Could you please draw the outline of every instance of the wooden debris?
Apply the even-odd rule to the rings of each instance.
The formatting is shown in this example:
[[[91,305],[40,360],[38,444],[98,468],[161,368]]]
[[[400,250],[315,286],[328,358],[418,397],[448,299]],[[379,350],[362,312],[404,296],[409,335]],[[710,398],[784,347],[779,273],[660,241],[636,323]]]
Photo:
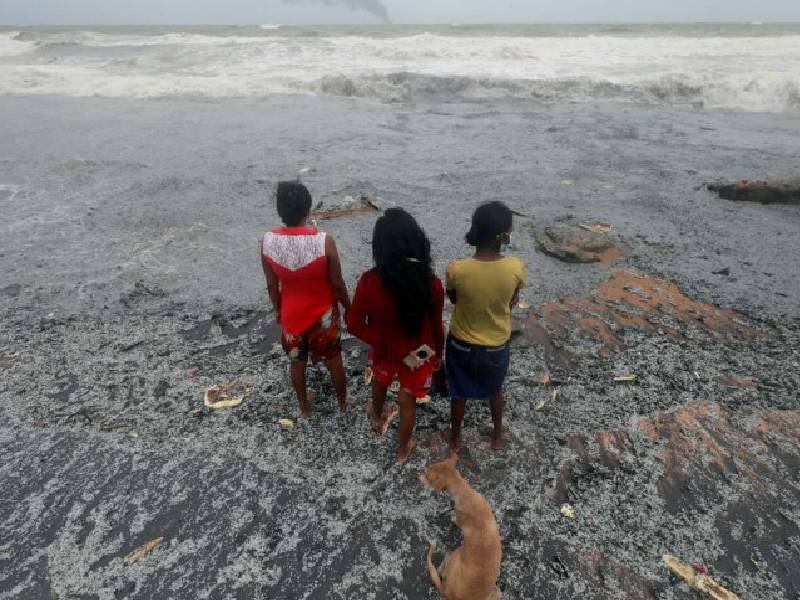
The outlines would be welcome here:
[[[578,227],[590,232],[597,233],[607,233],[611,231],[612,227],[610,224],[599,222],[593,223],[578,223]]]
[[[153,552],[160,544],[163,540],[163,536],[150,541],[149,541],[133,550],[132,552],[127,555],[125,559],[128,564],[132,564]]]
[[[663,561],[673,573],[687,582],[691,588],[713,600],[741,600],[740,597],[726,589],[709,576],[696,572],[694,568],[672,555],[663,555]]]
[[[237,380],[224,385],[216,385],[209,388],[205,391],[204,398],[204,406],[215,409],[232,408],[239,406],[251,392],[254,384]]]
[[[731,387],[751,387],[755,386],[756,382],[753,377],[739,375],[731,373],[722,373],[716,379],[722,384]]]
[[[336,206],[329,209],[324,209],[322,203],[318,204],[314,211],[310,213],[310,217],[325,220],[372,212],[379,212],[383,210],[376,201],[362,194],[358,199],[354,199],[348,196],[345,200],[344,206]]]

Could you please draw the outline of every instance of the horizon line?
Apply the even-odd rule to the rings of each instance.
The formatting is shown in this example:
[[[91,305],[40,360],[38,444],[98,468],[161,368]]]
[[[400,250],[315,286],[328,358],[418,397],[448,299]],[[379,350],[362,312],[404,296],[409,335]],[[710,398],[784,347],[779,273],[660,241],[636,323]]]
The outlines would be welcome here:
[[[378,27],[376,28],[443,26],[447,27],[536,26],[585,26],[634,25],[800,25],[800,20],[722,20],[718,21],[696,20],[677,21],[669,20],[633,20],[629,21],[541,21],[519,22],[465,22],[461,23],[445,22],[398,22],[354,23],[350,22],[334,23],[181,23],[98,23],[82,22],[60,23],[0,23],[0,27],[167,27],[259,27],[265,25],[277,27]]]

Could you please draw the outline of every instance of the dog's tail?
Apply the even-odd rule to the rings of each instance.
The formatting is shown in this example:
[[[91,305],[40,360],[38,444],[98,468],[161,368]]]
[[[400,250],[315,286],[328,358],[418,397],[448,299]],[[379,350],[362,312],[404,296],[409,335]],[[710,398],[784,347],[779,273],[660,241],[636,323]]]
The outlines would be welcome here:
[[[434,565],[432,561],[432,555],[436,545],[435,542],[431,542],[427,554],[427,563],[430,576],[437,591],[441,595],[441,582],[439,574],[437,569]]]

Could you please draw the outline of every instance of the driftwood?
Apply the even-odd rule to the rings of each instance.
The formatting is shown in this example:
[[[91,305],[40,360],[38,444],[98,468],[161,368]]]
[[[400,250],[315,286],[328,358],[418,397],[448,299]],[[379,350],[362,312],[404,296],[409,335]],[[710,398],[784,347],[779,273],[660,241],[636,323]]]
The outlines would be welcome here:
[[[159,537],[144,544],[138,547],[128,554],[125,559],[128,564],[131,564],[150,554],[163,541],[163,537]]]
[[[671,555],[665,555],[663,559],[668,568],[676,575],[685,581],[696,591],[714,600],[741,600],[741,598],[726,589],[709,576],[702,574],[696,572],[694,568],[675,557]]]
[[[362,195],[358,199],[346,198],[346,202],[345,206],[335,206],[328,209],[323,209],[324,204],[320,202],[310,214],[310,217],[322,220],[326,220],[365,213],[376,212],[380,212],[383,210],[377,202],[366,196]]]

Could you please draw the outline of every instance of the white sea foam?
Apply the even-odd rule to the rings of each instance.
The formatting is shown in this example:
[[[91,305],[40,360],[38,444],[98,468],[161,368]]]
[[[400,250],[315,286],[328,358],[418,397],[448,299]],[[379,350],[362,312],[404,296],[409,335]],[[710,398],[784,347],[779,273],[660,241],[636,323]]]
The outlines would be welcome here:
[[[514,97],[562,101],[615,100],[775,111],[800,110],[800,34],[734,36],[730,35],[503,35],[444,35],[440,33],[330,35],[253,27],[219,34],[202,31],[68,31],[0,32],[0,94],[36,93],[74,96],[143,97],[188,96],[229,97],[295,93],[339,95],[403,102],[429,96],[442,99]]]
[[[15,56],[27,53],[35,49],[35,44],[29,42],[19,41],[16,39],[20,32],[0,32],[0,60],[5,57]]]

